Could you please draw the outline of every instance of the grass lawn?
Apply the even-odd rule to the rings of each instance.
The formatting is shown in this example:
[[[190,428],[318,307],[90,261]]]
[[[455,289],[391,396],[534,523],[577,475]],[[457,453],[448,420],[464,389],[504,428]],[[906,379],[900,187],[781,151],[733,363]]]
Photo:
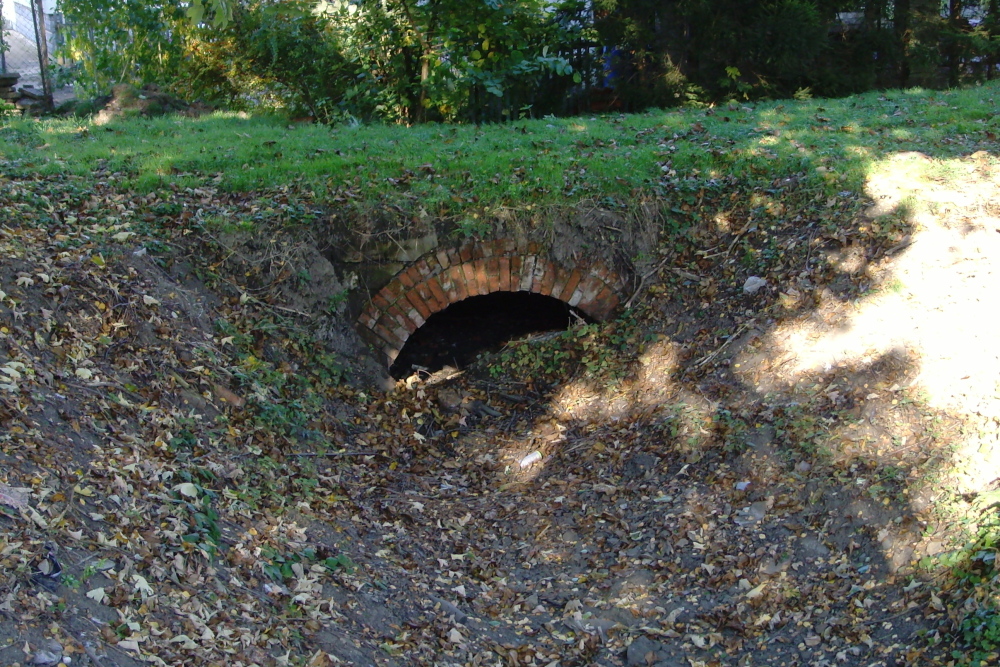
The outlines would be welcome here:
[[[506,125],[476,126],[425,125],[413,127],[288,125],[284,119],[219,112],[198,118],[118,119],[101,126],[77,119],[9,122],[0,154],[19,168],[38,173],[88,175],[97,170],[121,174],[119,185],[147,193],[165,185],[196,186],[211,182],[234,193],[295,185],[312,191],[318,201],[345,205],[364,213],[390,209],[405,216],[422,213],[453,217],[473,227],[503,206],[522,210],[590,200],[608,208],[629,207],[636,198],[662,197],[693,192],[706,185],[733,178],[743,186],[764,186],[774,179],[796,175],[816,194],[861,190],[872,164],[891,152],[923,151],[942,158],[961,156],[1000,132],[996,100],[1000,87],[995,84],[960,91],[891,91],[835,100],[786,101],[624,115],[527,120]]]

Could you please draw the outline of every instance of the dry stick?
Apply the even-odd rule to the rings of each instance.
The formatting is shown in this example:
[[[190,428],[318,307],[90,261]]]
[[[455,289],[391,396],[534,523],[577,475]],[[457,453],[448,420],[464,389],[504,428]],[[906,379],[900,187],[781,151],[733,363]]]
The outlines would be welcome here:
[[[307,313],[289,308],[271,304],[263,304],[267,307],[295,314],[309,319],[313,316]]]
[[[348,452],[331,452],[321,453],[299,452],[293,452],[288,455],[292,456],[313,457],[329,457],[352,456],[364,456],[375,455],[379,452],[373,451],[358,451]]]
[[[80,643],[92,662],[98,667],[103,667],[104,663],[98,655],[89,641],[81,638]]]
[[[660,270],[668,260],[668,258],[664,258],[658,265],[641,277],[638,287],[625,304],[624,308],[627,310],[631,308],[634,301],[640,293],[644,286],[646,280]]]
[[[867,625],[884,622],[898,618],[902,616],[911,614],[912,613],[916,613],[920,610],[917,608],[909,608],[895,614],[880,618],[875,618],[860,622],[861,625]]]
[[[756,227],[756,224],[751,221],[746,224],[737,234],[730,244],[726,252],[727,257],[731,253],[737,243],[744,235],[750,231],[752,227]]]
[[[712,360],[722,352],[734,339],[754,322],[752,319],[751,321],[742,325],[719,347],[713,352],[707,355],[688,369],[693,370],[699,368]]]
[[[803,265],[803,271],[808,270],[809,263],[811,259],[812,249],[812,243],[815,236],[816,229],[814,227],[810,234],[809,239],[807,242],[807,255],[805,261]]]

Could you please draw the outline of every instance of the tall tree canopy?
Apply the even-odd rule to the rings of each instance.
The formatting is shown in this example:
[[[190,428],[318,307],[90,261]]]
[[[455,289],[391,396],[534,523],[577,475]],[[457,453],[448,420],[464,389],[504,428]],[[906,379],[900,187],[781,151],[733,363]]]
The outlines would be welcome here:
[[[159,83],[188,96],[213,98],[231,105],[281,105],[324,120],[351,117],[401,121],[514,119],[522,115],[620,109],[796,95],[840,95],[877,87],[957,85],[965,81],[995,77],[1000,59],[1000,0],[489,0],[160,0],[154,3],[131,0],[62,0],[61,6],[73,31],[67,51],[80,65],[79,75],[85,88],[96,92],[117,81]]]

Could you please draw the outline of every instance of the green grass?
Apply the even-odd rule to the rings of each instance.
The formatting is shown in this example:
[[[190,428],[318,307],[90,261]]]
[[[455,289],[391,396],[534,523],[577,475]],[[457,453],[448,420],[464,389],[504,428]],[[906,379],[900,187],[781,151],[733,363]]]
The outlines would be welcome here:
[[[147,192],[169,185],[191,187],[212,183],[228,191],[243,192],[297,185],[312,191],[319,201],[346,205],[358,210],[392,210],[406,214],[463,216],[471,234],[478,231],[478,216],[510,207],[521,211],[588,200],[609,209],[627,207],[638,195],[660,197],[731,177],[746,186],[796,174],[817,194],[860,190],[872,163],[891,153],[917,150],[939,158],[957,157],[992,143],[987,133],[1000,133],[996,102],[1000,83],[956,91],[889,91],[836,100],[787,101],[694,110],[657,111],[634,115],[531,120],[494,126],[343,126],[291,125],[279,117],[218,113],[195,119],[176,117],[121,119],[101,127],[80,119],[4,121],[0,154],[10,170],[54,174],[116,173],[119,185]]]

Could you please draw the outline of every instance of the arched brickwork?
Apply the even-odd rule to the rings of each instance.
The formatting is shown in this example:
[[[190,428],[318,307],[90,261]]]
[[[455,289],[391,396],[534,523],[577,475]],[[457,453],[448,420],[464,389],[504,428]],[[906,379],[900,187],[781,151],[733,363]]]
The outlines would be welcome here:
[[[528,291],[558,298],[597,320],[605,319],[620,303],[619,290],[623,283],[617,275],[602,264],[595,263],[587,267],[565,268],[547,258],[536,243],[519,244],[510,240],[498,240],[430,252],[399,273],[373,297],[357,320],[363,336],[385,353],[391,364],[406,341],[432,314],[469,297],[501,291]]]

